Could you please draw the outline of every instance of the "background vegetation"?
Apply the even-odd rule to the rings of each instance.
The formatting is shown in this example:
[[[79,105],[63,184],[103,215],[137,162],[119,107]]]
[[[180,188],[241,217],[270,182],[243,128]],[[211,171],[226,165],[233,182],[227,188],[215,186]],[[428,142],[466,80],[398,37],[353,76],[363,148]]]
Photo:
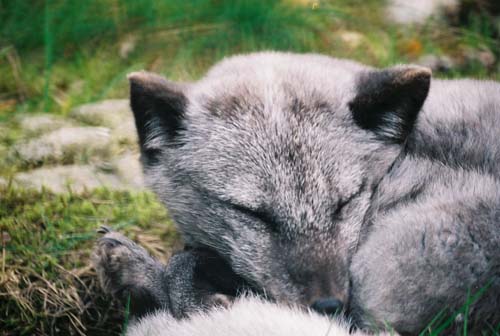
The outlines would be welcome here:
[[[435,75],[443,77],[467,76],[500,79],[497,59],[500,52],[498,19],[473,1],[465,1],[469,7],[452,18],[433,18],[420,25],[395,25],[387,20],[383,1],[367,0],[332,0],[318,1],[296,0],[195,0],[187,1],[165,0],[97,0],[75,1],[53,0],[0,0],[0,174],[7,183],[0,184],[0,224],[2,251],[0,266],[0,335],[37,334],[107,334],[120,332],[123,313],[99,291],[88,260],[97,227],[104,224],[118,228],[143,244],[154,254],[164,259],[179,241],[166,212],[150,193],[142,191],[115,191],[102,188],[81,193],[53,193],[46,190],[28,190],[10,182],[13,175],[27,167],[7,158],[10,148],[23,135],[19,125],[19,115],[42,113],[66,117],[75,106],[108,98],[123,98],[127,96],[126,74],[134,70],[145,69],[161,73],[174,80],[190,80],[198,78],[210,65],[227,55],[267,49],[301,52],[316,52],[353,59],[377,66],[437,59],[444,64],[436,67]]]

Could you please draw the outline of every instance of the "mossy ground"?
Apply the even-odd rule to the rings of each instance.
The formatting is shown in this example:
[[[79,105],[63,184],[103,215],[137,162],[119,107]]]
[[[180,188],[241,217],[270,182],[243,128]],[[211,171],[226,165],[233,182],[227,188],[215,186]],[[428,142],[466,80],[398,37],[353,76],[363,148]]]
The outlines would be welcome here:
[[[155,197],[149,193],[120,192],[103,189],[99,189],[76,195],[71,192],[56,195],[45,191],[39,192],[6,187],[0,191],[0,227],[3,233],[3,256],[1,262],[0,292],[1,298],[0,312],[1,316],[0,329],[3,333],[15,335],[36,333],[57,334],[109,334],[110,329],[120,331],[122,312],[106,297],[99,290],[94,273],[89,264],[91,249],[96,236],[95,231],[102,224],[118,229],[143,244],[154,255],[164,260],[172,247],[179,244],[179,238],[163,207],[157,203]]]
[[[127,96],[126,72],[143,69],[162,73],[174,80],[195,80],[212,64],[227,55],[267,49],[301,52],[316,52],[353,59],[377,66],[413,62],[425,54],[450,55],[459,61],[449,72],[435,74],[444,77],[472,76],[478,78],[500,79],[498,63],[488,69],[478,61],[463,61],[468,50],[490,50],[498,59],[500,48],[493,23],[479,13],[472,14],[466,25],[454,26],[437,19],[418,27],[395,26],[386,21],[381,0],[333,0],[317,1],[295,0],[271,1],[222,0],[164,1],[143,0],[65,1],[60,0],[0,1],[0,174],[8,181],[14,172],[30,168],[7,157],[8,149],[23,135],[17,122],[20,113],[44,112],[65,116],[77,105],[102,99]],[[45,334],[119,334],[124,313],[99,291],[89,260],[96,229],[102,224],[118,228],[147,247],[154,254],[164,258],[180,240],[167,214],[152,194],[145,192],[123,192],[101,189],[80,193],[53,194],[47,191],[26,190],[7,184],[0,187],[0,230],[2,234],[2,254],[0,264],[0,335]]]

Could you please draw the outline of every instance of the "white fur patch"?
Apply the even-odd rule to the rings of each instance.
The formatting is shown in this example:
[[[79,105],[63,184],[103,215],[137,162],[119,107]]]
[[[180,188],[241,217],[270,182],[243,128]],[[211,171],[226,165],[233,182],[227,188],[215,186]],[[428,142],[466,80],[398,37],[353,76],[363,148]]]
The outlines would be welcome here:
[[[362,336],[367,334],[360,332],[349,333],[349,326],[347,322],[339,319],[330,319],[324,316],[294,308],[282,306],[261,300],[254,297],[240,299],[229,308],[217,308],[205,313],[196,313],[185,319],[181,320],[174,319],[168,312],[160,311],[145,317],[128,328],[127,336],[164,336],[168,335],[183,336],[206,336],[210,335],[231,336],[248,336],[252,335],[281,336],[317,335],[322,336]]]

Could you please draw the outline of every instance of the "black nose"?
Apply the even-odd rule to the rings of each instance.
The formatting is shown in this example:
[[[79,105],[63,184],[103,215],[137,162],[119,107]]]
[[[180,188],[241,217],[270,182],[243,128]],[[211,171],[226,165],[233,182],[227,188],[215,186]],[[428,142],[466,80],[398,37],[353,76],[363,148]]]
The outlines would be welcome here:
[[[322,314],[333,316],[341,312],[343,308],[343,303],[339,300],[335,298],[327,298],[323,299],[320,299],[316,301],[311,305],[311,309]]]

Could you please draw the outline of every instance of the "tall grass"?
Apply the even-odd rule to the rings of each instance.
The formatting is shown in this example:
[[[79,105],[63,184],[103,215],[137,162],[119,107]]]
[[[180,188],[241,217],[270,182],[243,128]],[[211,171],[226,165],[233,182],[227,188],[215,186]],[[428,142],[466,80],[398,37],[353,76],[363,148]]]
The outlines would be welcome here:
[[[40,15],[44,8],[49,12],[54,29],[51,33],[54,44],[58,46],[59,56],[78,48],[88,42],[113,39],[138,28],[149,30],[191,28],[202,25],[220,25],[226,28],[216,30],[216,34],[208,34],[214,37],[225,37],[225,39],[208,41],[205,46],[212,42],[242,45],[253,39],[261,47],[271,47],[280,49],[303,48],[316,39],[311,28],[321,28],[315,21],[319,17],[313,15],[315,11],[309,6],[301,6],[276,0],[264,1],[239,0],[229,1],[198,0],[184,1],[167,0],[163,1],[143,0],[98,0],[76,1],[52,0],[36,1],[4,1],[0,3],[3,9],[0,18],[2,22],[1,38],[22,51],[43,46],[47,41],[40,33],[46,25],[47,16]],[[190,35],[197,40],[206,40],[203,35]],[[194,42],[187,40],[189,44]]]
[[[44,10],[44,28],[45,64],[44,76],[45,80],[44,91],[44,109],[46,112],[50,110],[49,84],[50,84],[52,61],[53,53],[53,34],[51,30],[52,28],[51,24],[52,18],[50,7],[50,0],[46,0]]]
[[[28,88],[28,99],[26,104],[19,106],[22,110],[54,110],[64,112],[73,105],[106,95],[125,95],[125,83],[123,73],[136,69],[145,68],[166,73],[173,77],[196,77],[212,63],[228,54],[267,49],[299,51],[324,51],[329,47],[322,36],[328,33],[338,12],[328,7],[314,10],[312,6],[280,1],[222,0],[161,1],[145,0],[98,0],[76,1],[52,0],[18,1],[0,0],[0,45],[10,46],[18,51],[24,64],[22,78]],[[15,96],[16,88],[13,81],[7,76],[0,84],[0,93],[7,97]],[[127,39],[132,40],[135,47],[126,57],[120,57],[119,49]],[[71,85],[78,81],[83,82],[83,87],[72,90]],[[120,74],[120,80],[115,79]]]
[[[9,64],[0,62],[0,99],[16,99],[13,111],[38,111],[42,110],[64,114],[75,105],[106,97],[122,97],[127,94],[124,73],[143,68],[163,73],[174,79],[190,79],[198,77],[210,65],[226,55],[267,49],[303,52],[318,52],[355,59],[377,65],[415,61],[419,55],[408,51],[407,45],[420,44],[428,51],[440,53],[442,49],[453,49],[459,44],[476,46],[481,42],[498,54],[498,42],[491,38],[491,24],[477,25],[478,21],[470,20],[470,27],[451,33],[439,26],[428,29],[403,30],[389,25],[384,18],[380,0],[330,0],[316,1],[294,0],[194,0],[187,1],[169,0],[96,0],[76,1],[54,0],[0,0],[0,51],[7,47],[20,55],[22,70],[18,79],[13,77]],[[361,46],[354,48],[339,40],[337,31],[353,29],[362,32],[366,37]],[[128,54],[120,56],[120,50],[129,41],[132,46]],[[19,81],[22,85],[24,99],[19,100]],[[468,73],[484,73],[481,69],[471,68]]]

